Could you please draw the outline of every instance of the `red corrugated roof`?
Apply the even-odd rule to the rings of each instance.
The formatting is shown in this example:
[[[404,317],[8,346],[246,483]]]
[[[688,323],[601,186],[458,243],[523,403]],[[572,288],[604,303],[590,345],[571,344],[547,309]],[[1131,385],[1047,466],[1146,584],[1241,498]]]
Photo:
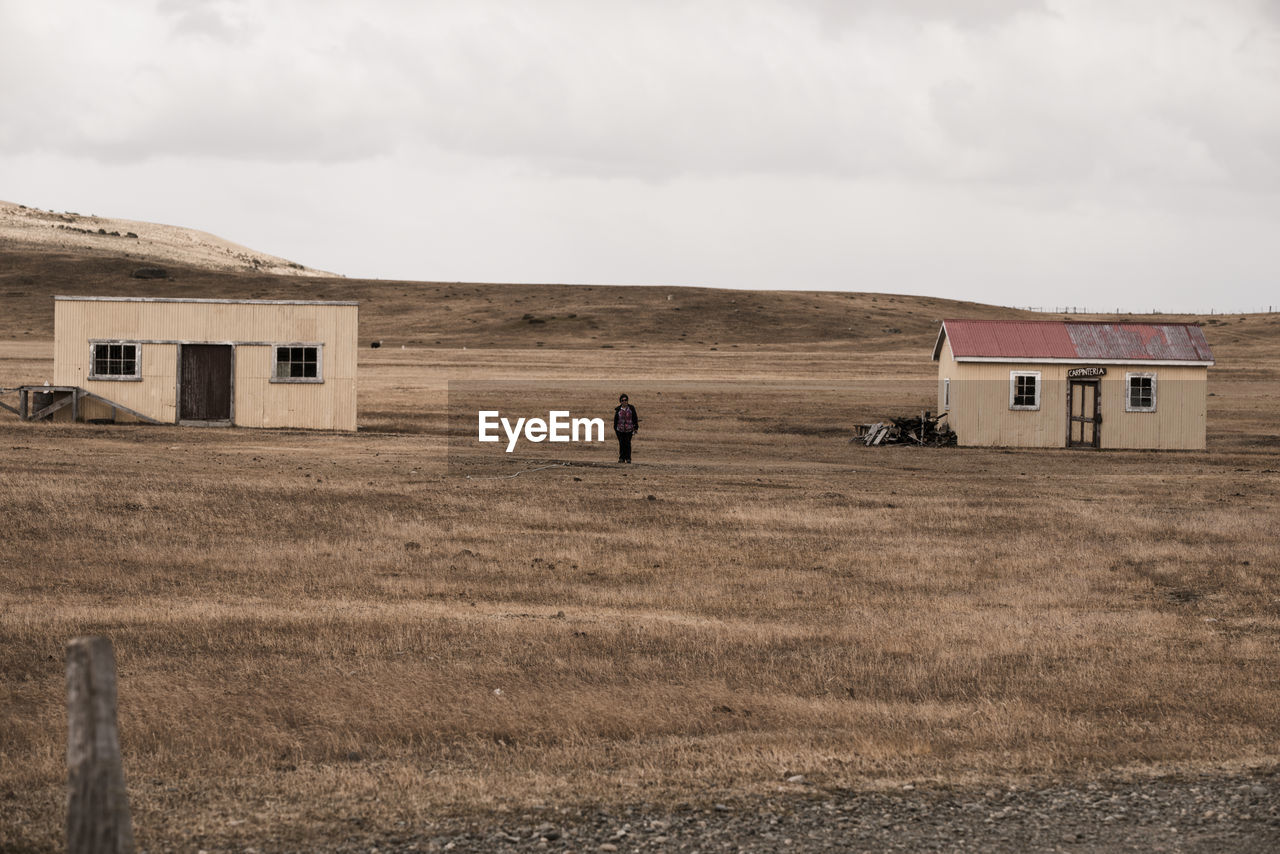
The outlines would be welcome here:
[[[952,319],[944,321],[933,357],[938,359],[943,338],[950,341],[953,355],[957,359],[982,358],[1145,361],[1152,360],[1212,363],[1214,359],[1200,325],[1187,323],[1161,323],[1155,324],[1061,321],[1017,321]]]

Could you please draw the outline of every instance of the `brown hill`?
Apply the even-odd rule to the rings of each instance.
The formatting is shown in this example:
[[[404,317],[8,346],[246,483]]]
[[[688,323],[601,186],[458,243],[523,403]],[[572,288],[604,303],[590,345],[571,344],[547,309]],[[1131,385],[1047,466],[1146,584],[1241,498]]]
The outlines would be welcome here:
[[[52,295],[289,299],[353,299],[361,301],[361,342],[380,340],[387,346],[547,347],[594,347],[663,343],[715,346],[807,343],[847,344],[872,340],[914,345],[936,333],[936,321],[945,316],[1018,316],[1024,312],[941,299],[861,293],[732,290],[679,287],[633,287],[416,282],[274,275],[269,273],[202,269],[189,265],[164,265],[171,277],[152,281],[132,277],[139,264],[136,258],[34,246],[0,245],[0,295],[6,310],[0,320],[0,338],[52,337]]]
[[[260,271],[281,275],[333,275],[277,257],[255,251],[202,231],[168,225],[66,212],[46,211],[0,200],[0,244],[35,246],[51,250],[131,258],[139,262],[174,263],[209,269],[246,272]]]
[[[180,259],[162,263],[170,278],[145,281],[132,275],[140,266],[164,261],[159,255],[140,256],[139,250],[159,244],[138,239],[60,231],[61,216],[8,205],[9,225],[0,229],[0,340],[51,339],[54,294],[218,298],[299,299],[352,299],[361,301],[361,344],[379,341],[390,347],[595,348],[663,344],[713,348],[807,345],[865,352],[931,347],[940,319],[957,316],[987,318],[1052,317],[1014,309],[939,298],[857,292],[760,291],[648,286],[534,285],[357,280],[325,275],[289,262],[253,262],[272,257],[238,248],[239,267],[212,251],[189,252]],[[1273,316],[1204,318],[1215,327],[1210,343],[1228,341],[1274,329]],[[79,222],[118,232],[130,221],[80,218]],[[177,246],[175,235],[201,235],[181,229],[132,223],[170,236],[170,246]],[[215,246],[234,246],[204,235]],[[20,228],[12,225],[14,216],[27,222]]]

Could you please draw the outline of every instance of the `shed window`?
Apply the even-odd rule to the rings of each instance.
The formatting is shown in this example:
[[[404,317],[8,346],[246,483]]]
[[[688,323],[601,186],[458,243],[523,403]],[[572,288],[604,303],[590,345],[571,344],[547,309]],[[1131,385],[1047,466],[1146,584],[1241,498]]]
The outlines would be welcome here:
[[[1127,395],[1126,400],[1126,411],[1133,412],[1156,412],[1156,375],[1152,373],[1138,373],[1134,372],[1126,374]]]
[[[1010,373],[1010,410],[1038,410],[1040,406],[1040,372],[1021,372],[1015,371]]]
[[[92,344],[92,361],[90,379],[125,380],[140,379],[140,366],[138,356],[138,347],[137,343],[100,342]]]
[[[275,382],[305,382],[316,383],[323,382],[321,370],[320,345],[276,345],[275,350],[275,367],[271,380]]]
[[[950,406],[950,379],[945,377],[943,388],[943,408],[947,410]]]

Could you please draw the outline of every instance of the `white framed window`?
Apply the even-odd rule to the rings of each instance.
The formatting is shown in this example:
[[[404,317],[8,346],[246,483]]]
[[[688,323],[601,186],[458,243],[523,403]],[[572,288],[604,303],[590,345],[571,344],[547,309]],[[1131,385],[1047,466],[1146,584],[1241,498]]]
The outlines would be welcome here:
[[[1010,375],[1009,396],[1009,409],[1014,410],[1040,410],[1041,375],[1040,371],[1012,371]]]
[[[943,389],[943,410],[949,409],[950,405],[950,378],[944,378]]]
[[[1125,376],[1126,386],[1126,412],[1156,412],[1157,393],[1156,374],[1151,372],[1127,372]]]
[[[112,341],[91,342],[91,361],[89,379],[97,380],[130,381],[141,380],[140,355],[140,345],[132,342]]]
[[[274,345],[274,366],[270,382],[289,383],[323,383],[323,375],[322,344],[288,344]]]

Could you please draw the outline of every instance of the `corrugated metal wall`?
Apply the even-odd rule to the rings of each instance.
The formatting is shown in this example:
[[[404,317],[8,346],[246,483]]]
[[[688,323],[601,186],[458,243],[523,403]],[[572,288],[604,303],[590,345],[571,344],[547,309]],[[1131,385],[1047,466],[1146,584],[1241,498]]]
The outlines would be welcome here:
[[[1101,383],[1101,391],[1104,420],[1100,443],[1106,448],[1205,449],[1206,443],[1207,368],[1191,366],[1147,366],[1137,364],[1125,366],[1108,366],[1108,374]],[[1156,412],[1126,412],[1126,371],[1153,373],[1156,378]]]
[[[164,422],[174,422],[177,416],[178,344],[148,342],[235,343],[234,422],[240,426],[356,430],[356,380],[358,307],[353,305],[220,303],[55,300],[55,384],[79,386]],[[90,380],[91,340],[141,341],[142,380],[138,381]],[[322,383],[271,383],[275,351],[268,344],[315,343],[322,345]],[[109,408],[87,401],[84,413],[85,418],[111,417]]]
[[[954,362],[949,342],[944,342],[939,356],[938,393],[939,410],[948,409],[948,420],[961,445],[986,446],[1066,447],[1068,370],[1076,365],[1036,363]],[[1206,432],[1207,368],[1194,366],[1106,365],[1107,373],[1100,382],[1101,447],[1115,449],[1204,449]],[[1038,371],[1041,376],[1040,410],[1030,411],[1009,409],[1010,373],[1014,371]],[[1127,372],[1153,373],[1156,378],[1156,412],[1126,412]],[[943,407],[943,389],[945,380],[950,378],[950,407]]]

